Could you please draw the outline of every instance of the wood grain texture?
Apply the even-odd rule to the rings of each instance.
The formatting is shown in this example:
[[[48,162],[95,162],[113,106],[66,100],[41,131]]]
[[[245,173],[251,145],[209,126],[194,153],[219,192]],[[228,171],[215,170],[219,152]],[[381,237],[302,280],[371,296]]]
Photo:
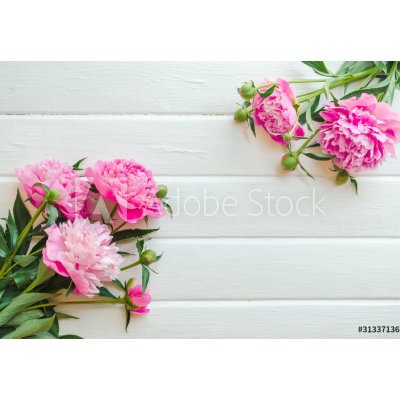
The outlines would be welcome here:
[[[243,300],[294,299],[400,299],[400,275],[397,261],[400,256],[400,239],[218,239],[154,239],[148,245],[159,253],[163,252],[163,257],[156,268],[160,275],[154,275],[150,285],[152,294],[155,300]],[[132,275],[132,271],[127,271],[121,277],[127,279]],[[124,249],[132,251],[132,245],[125,245]],[[134,257],[126,259],[127,264],[134,261]],[[140,277],[140,273],[136,269],[133,276]]]
[[[244,125],[235,124],[230,116],[144,116],[0,116],[0,134],[3,152],[0,167],[0,175],[12,175],[21,162],[21,153],[25,163],[33,163],[40,159],[57,158],[69,162],[73,162],[85,156],[89,156],[88,165],[98,159],[111,159],[117,157],[134,157],[147,166],[157,175],[221,175],[240,175],[281,176],[285,174],[280,167],[280,161],[283,154],[282,148],[260,130],[256,139]],[[329,170],[332,162],[318,162],[303,156],[302,163],[316,176],[325,176],[333,180],[334,174]],[[388,159],[380,168],[359,175],[400,175],[400,159]],[[291,175],[304,176],[303,171],[295,171]]]
[[[65,320],[62,325],[62,333],[76,332],[87,338],[176,338],[374,338],[400,338],[400,333],[367,334],[358,332],[358,327],[366,325],[399,325],[400,302],[394,301],[322,301],[314,302],[304,301],[234,302],[169,302],[153,302],[151,314],[133,318],[128,333],[124,331],[122,322],[124,315],[122,308],[115,309],[114,306],[85,307],[63,306],[62,311],[82,316],[82,320]]]

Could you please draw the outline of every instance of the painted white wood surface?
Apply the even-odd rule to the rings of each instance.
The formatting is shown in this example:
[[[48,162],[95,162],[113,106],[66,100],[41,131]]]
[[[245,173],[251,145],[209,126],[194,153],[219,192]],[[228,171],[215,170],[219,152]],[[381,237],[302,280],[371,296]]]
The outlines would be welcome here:
[[[13,199],[17,185],[13,172],[18,165],[53,157],[71,162],[88,155],[91,161],[119,156],[136,158],[154,171],[158,182],[168,184],[172,195],[180,193],[180,205],[175,198],[171,202],[180,213],[172,220],[166,218],[160,221],[161,231],[154,236],[151,246],[165,253],[157,268],[160,274],[153,277],[151,287],[154,300],[150,315],[134,319],[127,334],[123,328],[123,314],[110,307],[68,307],[68,311],[81,316],[82,320],[62,322],[62,331],[79,333],[88,337],[400,337],[399,334],[359,334],[358,325],[400,325],[399,213],[400,203],[399,161],[391,160],[380,169],[360,177],[360,195],[356,197],[348,187],[334,187],[328,163],[309,163],[318,177],[316,183],[302,176],[283,174],[279,169],[280,149],[262,133],[256,139],[232,122],[230,114],[238,100],[235,89],[243,80],[277,76],[304,78],[313,74],[299,63],[265,63],[0,63],[0,136],[2,140],[0,164],[0,214],[5,214]],[[300,204],[303,213],[311,212],[312,197],[324,199],[315,215],[302,216],[294,211],[288,216],[268,216],[266,208],[258,218],[247,215],[260,209],[248,197],[252,189],[256,200],[269,192],[273,197],[286,196],[295,201],[304,196],[311,197]],[[237,197],[238,206],[230,210],[238,214],[231,218],[221,212],[213,216],[204,216],[204,206],[197,216],[184,215],[182,201],[193,194],[203,200],[204,191],[222,201],[225,196]],[[193,213],[195,204],[188,200],[187,209]],[[279,209],[286,213],[288,204],[282,201]],[[209,199],[209,212],[213,211],[213,201]]]

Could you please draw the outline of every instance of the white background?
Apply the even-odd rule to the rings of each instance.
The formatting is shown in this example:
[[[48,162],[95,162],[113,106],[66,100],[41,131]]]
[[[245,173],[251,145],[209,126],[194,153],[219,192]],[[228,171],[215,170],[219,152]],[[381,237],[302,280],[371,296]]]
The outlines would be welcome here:
[[[256,140],[244,126],[235,124],[231,115],[240,100],[235,90],[244,80],[283,77],[289,79],[314,77],[312,71],[298,62],[217,62],[89,63],[0,63],[0,132],[2,139],[2,156],[0,162],[0,209],[3,216],[12,203],[16,188],[14,169],[18,166],[54,157],[72,163],[87,155],[87,166],[99,159],[127,157],[136,159],[152,170],[158,183],[167,183],[172,196],[180,194],[180,203],[172,199],[171,204],[179,215],[150,223],[161,228],[149,246],[164,254],[150,285],[154,301],[149,315],[134,318],[127,334],[123,328],[123,310],[113,306],[71,306],[64,310],[82,318],[62,323],[63,333],[73,332],[89,338],[308,338],[396,337],[400,334],[367,334],[358,332],[358,325],[398,325],[400,276],[398,270],[400,220],[396,217],[400,211],[399,160],[389,160],[382,168],[359,175],[360,195],[356,196],[350,186],[336,188],[329,164],[305,159],[304,163],[316,176],[315,182],[300,172],[283,174],[278,165],[283,151],[260,130]],[[229,209],[230,217],[217,208],[211,196],[221,204],[226,195],[234,197],[239,205]],[[264,210],[257,218],[248,215],[260,210],[248,197],[253,190],[252,197],[263,204]],[[290,212],[289,199],[293,203],[305,196],[299,211]],[[272,199],[270,212],[263,197],[269,193],[273,198],[284,197],[279,203]],[[199,199],[201,207],[198,213],[195,200],[186,198],[193,195]],[[313,197],[321,208],[312,214]],[[319,86],[295,86],[300,91]],[[126,271],[122,277],[127,279],[133,271]],[[334,70],[339,63],[329,63]]]

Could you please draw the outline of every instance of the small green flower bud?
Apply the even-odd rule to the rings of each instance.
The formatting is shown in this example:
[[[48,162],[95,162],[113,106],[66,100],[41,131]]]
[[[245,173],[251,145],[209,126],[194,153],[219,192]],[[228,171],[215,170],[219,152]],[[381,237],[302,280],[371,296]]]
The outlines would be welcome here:
[[[135,280],[132,276],[132,278],[130,278],[126,284],[126,287],[128,291],[133,285]]]
[[[248,83],[247,83],[243,85],[242,85],[239,91],[240,92],[240,96],[245,100],[249,100],[253,98],[254,97],[256,93],[256,89],[252,84]]]
[[[146,265],[149,265],[155,262],[157,257],[156,253],[152,250],[148,249],[150,250],[146,250],[141,254],[140,259],[141,262]]]
[[[54,203],[59,200],[60,196],[60,192],[59,191],[54,189],[49,189],[51,190],[48,190],[45,197],[49,204],[50,202],[50,204]]]
[[[236,110],[234,114],[234,120],[237,122],[244,122],[247,120],[248,116],[248,114],[246,110],[242,108],[240,108]]]
[[[167,196],[168,192],[168,187],[165,185],[160,185],[159,187],[158,185],[158,190],[156,194],[157,197],[161,199],[163,199]]]
[[[288,132],[283,135],[283,139],[287,142],[290,142],[292,140],[293,134],[291,131],[289,132]]]
[[[286,170],[295,170],[298,164],[298,160],[296,156],[290,154],[286,154],[286,155],[282,157],[281,166]]]
[[[349,181],[350,177],[348,172],[343,170],[344,171],[339,172],[337,176],[336,177],[336,183],[337,185],[341,185],[345,184]]]

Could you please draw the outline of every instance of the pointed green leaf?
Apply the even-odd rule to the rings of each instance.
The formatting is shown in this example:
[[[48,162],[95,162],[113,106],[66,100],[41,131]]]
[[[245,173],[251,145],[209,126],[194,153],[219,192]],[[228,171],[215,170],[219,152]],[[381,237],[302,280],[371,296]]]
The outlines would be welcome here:
[[[115,295],[111,293],[108,289],[104,287],[101,287],[100,286],[98,295],[103,297],[107,297],[115,299],[118,298]]]
[[[67,334],[65,335],[59,336],[59,339],[83,339],[83,338],[77,335],[71,334]]]
[[[113,233],[113,242],[117,242],[119,241],[126,240],[134,238],[141,238],[151,233],[158,231],[159,227],[155,229],[129,229]]]
[[[77,171],[81,171],[82,169],[80,167],[81,163],[87,159],[87,157],[83,158],[79,160],[72,166],[73,170]]]
[[[18,189],[16,198],[13,207],[13,212],[15,223],[17,227],[19,233],[21,233],[28,224],[31,218],[30,214],[21,198],[19,190]],[[30,237],[27,236],[23,242],[18,252],[20,254],[25,254],[28,250],[30,242]],[[32,230],[27,234],[29,235]]]
[[[40,319],[32,319],[25,322],[19,326],[12,332],[8,334],[3,337],[5,339],[18,339],[35,335],[40,333],[49,331],[53,324],[55,316],[50,318]]]
[[[139,255],[140,257],[140,255],[143,251],[144,247],[144,240],[137,240],[136,245],[137,250]]]
[[[142,295],[143,295],[148,285],[149,280],[150,276],[150,272],[148,268],[146,266],[142,265]]]
[[[28,310],[21,313],[17,315],[9,321],[7,322],[6,326],[9,326],[16,327],[24,323],[29,320],[36,319],[38,319],[44,316],[43,311],[39,309],[35,309],[31,310]]]
[[[335,156],[323,154],[321,153],[304,153],[302,154],[312,159],[319,161],[325,161],[333,159]]]
[[[54,224],[57,219],[59,214],[57,209],[54,205],[50,204],[48,204],[46,208],[46,211],[48,215],[48,219],[45,227],[47,228]]]
[[[32,305],[39,302],[50,298],[54,296],[54,294],[42,293],[24,293],[26,294],[21,294],[13,298],[11,302],[5,308],[0,311],[0,326],[2,326],[12,319],[13,317]]]
[[[39,285],[53,277],[55,274],[55,272],[44,264],[43,260],[42,258],[39,262],[39,266],[38,266],[36,278],[34,280],[25,290],[25,292],[29,292]]]

